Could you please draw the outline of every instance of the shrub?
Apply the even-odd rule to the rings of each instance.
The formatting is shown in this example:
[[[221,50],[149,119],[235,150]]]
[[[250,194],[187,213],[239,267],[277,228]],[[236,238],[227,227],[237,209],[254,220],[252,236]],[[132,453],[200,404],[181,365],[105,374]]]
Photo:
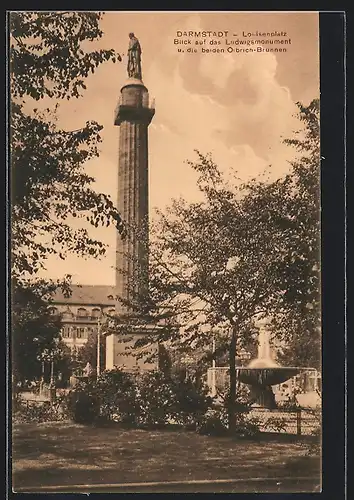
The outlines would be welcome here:
[[[89,381],[87,382],[82,382],[74,389],[68,393],[66,399],[68,416],[76,423],[85,424],[92,424],[98,419],[100,412],[100,408],[99,399],[97,395],[96,387]]]
[[[204,435],[220,436],[229,434],[228,423],[228,417],[226,409],[220,407],[216,409],[208,410],[203,417],[197,427],[197,433]],[[249,419],[245,413],[236,413],[235,417],[236,421],[235,430],[235,435],[241,437],[253,437],[259,434],[260,430],[260,423],[256,418]]]
[[[263,427],[272,431],[279,432],[283,432],[286,430],[287,426],[287,419],[285,418],[271,416],[271,417],[267,418],[262,425],[263,425]]]
[[[235,435],[242,437],[252,437],[258,435],[260,432],[261,422],[255,418],[250,418],[248,414],[251,410],[253,401],[249,388],[242,384],[238,384],[236,395],[236,399],[234,403]],[[228,387],[226,386],[225,390],[218,395],[214,405],[218,412],[218,417],[221,420],[222,426],[228,429],[228,419],[229,393]]]
[[[199,384],[197,385],[190,379],[183,380],[179,379],[172,382],[173,389],[175,393],[175,405],[173,409],[174,419],[179,423],[185,426],[195,427],[201,419],[205,413],[212,405],[213,399],[207,395],[207,388]]]
[[[126,423],[135,424],[139,414],[139,408],[136,395],[136,389],[133,377],[129,374],[118,369],[103,372],[97,380],[93,378],[88,378],[81,380],[69,394],[67,398],[68,408],[70,418],[76,422],[81,423],[92,423],[101,420],[112,420]]]
[[[136,424],[140,413],[139,403],[137,399],[137,391],[133,376],[118,369],[103,372],[96,382],[96,389],[100,402],[100,415],[108,420],[117,420],[123,423]]]
[[[178,377],[171,377],[161,372],[147,372],[136,379],[137,389],[137,402],[140,410],[138,417],[139,425],[146,426],[160,426],[169,423],[174,423],[194,428],[205,412],[211,405],[213,399],[207,396],[207,390],[198,386],[189,379],[183,380]]]
[[[156,372],[147,372],[138,378],[138,383],[137,394],[139,409],[139,424],[143,426],[159,426],[164,425],[171,421],[176,414],[177,400],[174,384],[170,378],[166,378],[163,373],[155,371]]]
[[[227,419],[227,415],[224,409],[209,409],[203,416],[197,425],[197,432],[202,435],[219,436],[226,435],[228,432]]]
[[[13,407],[13,420],[17,423],[37,423],[66,420],[67,416],[61,400],[57,401],[54,405],[48,401],[42,402],[27,402],[17,399],[16,403]]]
[[[235,434],[241,437],[252,437],[257,436],[260,432],[260,426],[261,424],[259,420],[255,418],[250,418],[244,413],[237,413],[235,417],[236,417],[236,421]]]

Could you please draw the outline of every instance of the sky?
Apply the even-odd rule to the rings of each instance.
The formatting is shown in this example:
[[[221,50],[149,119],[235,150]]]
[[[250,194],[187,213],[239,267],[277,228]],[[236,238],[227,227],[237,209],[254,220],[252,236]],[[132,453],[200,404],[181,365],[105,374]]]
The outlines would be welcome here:
[[[87,120],[94,120],[103,125],[101,152],[100,157],[89,162],[85,167],[88,174],[96,178],[95,189],[110,195],[115,202],[117,196],[119,127],[114,126],[114,113],[122,87],[127,79],[126,66],[127,59],[128,33],[133,31],[141,43],[143,80],[155,102],[156,112],[149,129],[149,211],[152,218],[155,207],[163,209],[176,197],[182,196],[191,201],[197,200],[196,176],[185,161],[196,159],[195,148],[204,154],[209,153],[226,174],[231,169],[237,170],[239,177],[244,180],[262,173],[268,166],[273,178],[283,175],[288,170],[293,151],[281,141],[290,136],[300,125],[294,116],[298,100],[306,105],[313,99],[319,97],[319,58],[318,13],[305,12],[259,13],[216,12],[210,13],[176,12],[107,12],[100,23],[105,36],[94,47],[115,49],[124,57],[121,63],[105,63],[86,80],[87,90],[82,98],[61,103],[58,125],[69,130],[83,126]],[[227,40],[250,40],[258,37],[248,37],[247,33],[279,31],[286,34],[274,39],[291,39],[286,53],[202,53],[200,46],[197,53],[186,52],[187,47],[195,48],[193,37],[177,37],[177,31],[229,31]],[[101,259],[85,259],[72,255],[63,261],[54,257],[48,260],[45,276],[56,279],[71,273],[74,283],[114,285],[115,229],[111,227],[97,229],[93,234],[109,245],[106,256]],[[224,44],[224,37],[206,37],[206,42],[219,40]],[[175,39],[192,41],[189,45],[175,44]]]

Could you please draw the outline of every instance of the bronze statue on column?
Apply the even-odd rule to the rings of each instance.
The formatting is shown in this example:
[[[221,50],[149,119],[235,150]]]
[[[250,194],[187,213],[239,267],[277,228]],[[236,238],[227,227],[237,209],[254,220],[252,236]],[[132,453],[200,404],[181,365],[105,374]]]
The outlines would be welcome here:
[[[142,79],[141,60],[141,54],[142,50],[138,39],[135,37],[134,33],[129,33],[129,39],[130,37],[128,52],[128,61],[127,70],[129,78],[135,78],[140,80]]]

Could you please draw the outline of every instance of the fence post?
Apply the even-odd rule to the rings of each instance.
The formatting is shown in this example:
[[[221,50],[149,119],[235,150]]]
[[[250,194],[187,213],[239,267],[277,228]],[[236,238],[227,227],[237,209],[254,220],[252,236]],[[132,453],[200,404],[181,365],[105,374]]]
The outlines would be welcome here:
[[[298,410],[297,408],[296,415],[297,433],[298,436],[301,436],[301,408],[299,408]]]

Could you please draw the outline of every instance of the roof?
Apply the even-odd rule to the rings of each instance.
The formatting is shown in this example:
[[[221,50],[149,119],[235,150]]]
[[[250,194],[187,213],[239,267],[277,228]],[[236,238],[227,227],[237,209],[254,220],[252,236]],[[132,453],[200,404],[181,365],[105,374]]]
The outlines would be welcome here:
[[[115,303],[116,291],[114,286],[104,285],[71,285],[71,290],[72,292],[70,297],[65,297],[60,288],[53,295],[53,303],[78,304],[97,305],[114,305]]]

